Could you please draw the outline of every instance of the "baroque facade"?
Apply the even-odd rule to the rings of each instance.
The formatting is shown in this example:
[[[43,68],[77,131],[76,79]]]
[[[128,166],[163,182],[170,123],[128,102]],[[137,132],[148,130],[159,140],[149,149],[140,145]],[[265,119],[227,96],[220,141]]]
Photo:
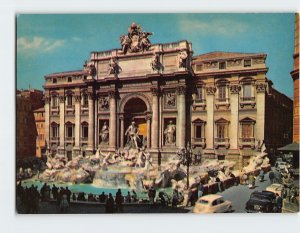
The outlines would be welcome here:
[[[140,27],[133,23],[128,29],[128,34],[120,37],[121,49],[98,52],[91,52],[89,60],[84,63],[82,70],[56,73],[45,76],[45,130],[48,149],[51,153],[65,154],[70,160],[73,156],[91,154],[98,149],[102,151],[112,151],[126,147],[128,140],[127,129],[134,121],[137,126],[142,144],[149,150],[155,162],[160,163],[177,153],[176,151],[190,143],[195,150],[207,158],[232,159],[236,161],[238,167],[243,165],[254,153],[255,149],[265,140],[266,118],[266,101],[272,88],[266,76],[268,69],[265,64],[266,54],[252,54],[215,52],[193,57],[192,44],[186,40],[165,44],[151,44],[149,38],[152,33],[142,31]]]

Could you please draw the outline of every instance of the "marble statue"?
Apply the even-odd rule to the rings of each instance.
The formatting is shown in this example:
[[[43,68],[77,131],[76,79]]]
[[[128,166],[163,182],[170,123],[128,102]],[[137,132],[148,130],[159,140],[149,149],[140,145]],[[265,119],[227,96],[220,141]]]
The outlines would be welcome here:
[[[139,131],[138,133],[138,128],[136,126],[134,120],[129,127],[127,129],[125,133],[125,136],[127,136],[127,144],[129,144],[132,146],[130,147],[138,148],[138,143],[140,139],[138,135]]]
[[[103,143],[107,143],[109,138],[109,128],[106,122],[104,122],[103,126],[100,133],[101,139]]]
[[[174,144],[175,142],[175,136],[176,126],[174,125],[172,120],[170,120],[168,125],[167,126],[167,127],[164,132],[165,138],[165,143],[168,144]]]

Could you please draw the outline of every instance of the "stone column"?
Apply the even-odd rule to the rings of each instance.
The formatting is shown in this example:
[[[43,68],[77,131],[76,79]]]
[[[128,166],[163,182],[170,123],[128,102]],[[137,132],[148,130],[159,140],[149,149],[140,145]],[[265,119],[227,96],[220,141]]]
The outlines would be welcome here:
[[[65,144],[64,140],[65,136],[65,96],[59,96],[59,103],[60,101],[59,108],[59,115],[60,121],[59,130],[60,144],[58,148],[58,154],[65,154],[64,152]]]
[[[81,101],[80,103],[81,97],[80,95],[75,95],[75,130],[75,144],[73,150],[74,148],[74,154],[77,155],[79,154],[80,146],[80,137],[81,139],[80,130],[81,125],[80,122],[80,109]]]
[[[256,96],[257,115],[256,122],[255,138],[256,140],[260,140],[260,142],[261,144],[264,139],[264,135],[265,121],[265,100],[266,84],[264,83],[257,83],[256,86],[257,95]]]
[[[109,145],[110,149],[115,150],[116,146],[116,137],[117,139],[116,130],[116,95],[115,91],[111,91],[110,93],[109,91],[110,105],[110,110],[109,127]]]
[[[159,119],[158,102],[158,94],[159,96],[158,90],[157,88],[153,88],[151,89],[152,93],[152,119],[151,136],[151,148],[156,149],[158,148],[158,140],[159,136],[158,135]]]
[[[88,95],[88,107],[89,111],[88,124],[88,142],[87,149],[86,149],[89,154],[92,154],[94,150],[94,97],[93,93],[89,92]]]
[[[151,145],[151,139],[150,141],[151,135],[151,116],[149,115],[146,116],[147,128],[147,149],[149,149]]]
[[[120,125],[120,147],[123,148],[124,148],[124,135],[125,137],[124,133],[125,135],[124,128],[124,116],[122,115],[119,117],[121,122]]]
[[[177,117],[176,136],[176,143],[177,147],[182,148],[186,146],[186,105],[185,96],[186,88],[183,86],[181,86],[177,88],[177,108],[178,112]]]
[[[50,152],[51,145],[50,144],[50,100],[51,100],[49,96],[46,96],[45,99],[45,137],[47,148],[46,147],[47,152]]]
[[[241,89],[240,85],[234,84],[230,86],[230,94],[231,92],[230,101],[231,114],[230,123],[230,136],[229,134],[230,142],[230,149],[236,150],[238,149],[239,131],[239,93]]]
[[[216,91],[216,88],[213,86],[207,86],[206,89],[206,93],[207,93],[206,97],[207,111],[207,128],[205,132],[206,133],[205,138],[206,136],[206,146],[208,150],[214,150],[214,97],[215,97],[214,95]]]

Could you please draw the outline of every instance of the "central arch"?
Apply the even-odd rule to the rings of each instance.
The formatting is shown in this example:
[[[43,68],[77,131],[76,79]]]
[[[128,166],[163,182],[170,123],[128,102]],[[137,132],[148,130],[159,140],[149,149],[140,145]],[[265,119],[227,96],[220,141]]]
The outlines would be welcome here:
[[[148,98],[145,95],[136,93],[135,94],[127,95],[129,96],[125,97],[121,103],[120,109],[123,116],[123,126],[124,128],[120,131],[126,132],[127,128],[130,126],[132,121],[134,121],[139,130],[139,136],[143,143],[146,143],[147,137],[148,136],[149,136],[147,128],[149,129],[149,127],[147,127],[147,122],[146,117],[148,113],[149,115],[150,110],[150,106]],[[123,142],[121,141],[122,146],[126,145],[127,137]],[[121,126],[122,128],[122,123]]]

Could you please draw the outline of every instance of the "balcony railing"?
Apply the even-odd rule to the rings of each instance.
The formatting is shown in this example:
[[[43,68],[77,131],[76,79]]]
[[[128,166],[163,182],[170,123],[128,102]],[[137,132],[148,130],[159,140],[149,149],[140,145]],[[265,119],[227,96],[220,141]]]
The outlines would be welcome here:
[[[215,103],[216,109],[219,109],[220,106],[224,106],[228,109],[230,106],[229,98],[216,98],[216,105]]]
[[[59,110],[59,106],[51,106],[51,110],[53,110],[56,111],[54,110],[58,111]]]
[[[192,138],[192,143],[193,145],[197,145],[203,147],[203,149],[206,145],[206,138]]]
[[[255,97],[240,97],[240,101],[243,102],[254,102],[255,101]]]
[[[81,108],[84,109],[88,109],[88,104],[85,104],[81,105]]]
[[[88,141],[88,137],[81,137],[81,142],[87,142]]]
[[[60,138],[58,137],[51,137],[50,140],[54,142],[54,141],[57,142],[58,142]]]
[[[255,97],[240,97],[240,105],[242,109],[245,105],[251,105],[252,107],[253,108],[254,108],[256,104],[255,99]]]
[[[255,147],[255,138],[251,138],[253,137],[249,138],[240,138],[239,141],[239,146],[242,150],[243,147],[251,147],[253,150]]]
[[[204,99],[195,99],[192,106],[194,110],[198,107],[202,108],[204,110],[206,107],[206,100]]]
[[[73,142],[75,139],[75,137],[66,137],[65,140],[67,142]]]
[[[215,138],[214,143],[215,141],[215,148],[218,149],[220,147],[226,147],[226,149],[228,149],[230,145],[229,142],[230,141],[229,138]]]

